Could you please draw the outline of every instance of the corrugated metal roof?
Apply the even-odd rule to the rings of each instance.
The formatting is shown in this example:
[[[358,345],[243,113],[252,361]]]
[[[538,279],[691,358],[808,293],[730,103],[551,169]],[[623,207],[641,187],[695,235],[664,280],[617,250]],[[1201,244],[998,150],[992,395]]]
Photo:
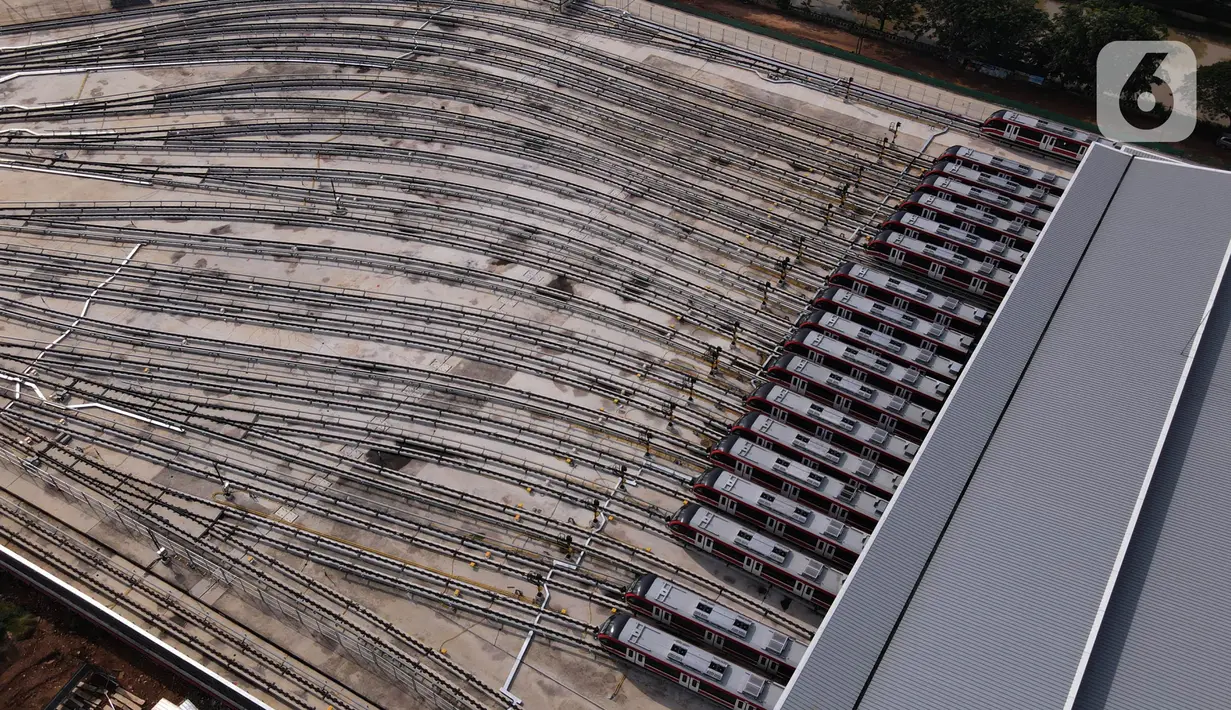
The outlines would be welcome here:
[[[951,521],[857,708],[868,710],[1064,708],[1115,573],[1122,548],[1190,358],[1191,349],[1223,267],[1229,239],[1231,175],[1137,159],[1130,166],[986,448]],[[1053,222],[1067,222],[1076,203],[1059,207]]]
[[[1231,654],[1226,647],[1231,631],[1231,490],[1231,290],[1225,279],[1208,323],[1122,568],[1074,705],[1075,710],[1187,708],[1219,708],[1231,705]],[[1222,225],[1231,224],[1225,199],[1203,209],[1222,212]]]
[[[1048,226],[942,412],[871,541],[814,640],[777,710],[807,710],[854,707],[882,652],[991,433],[1097,225],[1128,163],[1128,156],[1109,150],[1093,152],[1079,170],[1061,206],[1069,216]]]

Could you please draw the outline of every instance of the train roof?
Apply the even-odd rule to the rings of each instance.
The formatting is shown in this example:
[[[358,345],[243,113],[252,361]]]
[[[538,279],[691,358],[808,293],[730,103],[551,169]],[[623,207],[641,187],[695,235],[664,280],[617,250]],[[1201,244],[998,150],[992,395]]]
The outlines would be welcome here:
[[[900,295],[904,298],[927,306],[951,316],[979,325],[984,325],[990,319],[990,312],[986,309],[978,307],[954,297],[923,287],[912,281],[867,265],[851,262],[847,262],[834,271],[847,275],[854,279]]]
[[[1033,243],[1038,240],[1039,230],[1025,225],[1024,221],[1004,219],[984,210],[955,202],[941,195],[919,190],[906,199],[911,202],[969,221],[974,224],[1006,233]],[[1018,263],[1024,260],[1024,255]]]
[[[821,589],[831,596],[837,595],[847,575],[764,534],[753,531],[734,520],[702,506],[690,504],[695,510],[684,514],[682,521],[694,528],[726,543],[742,549],[754,557],[780,569]]]
[[[953,331],[941,323],[922,319],[901,309],[888,305],[870,297],[838,286],[831,286],[819,297],[838,306],[876,319],[891,324],[896,331],[913,335],[945,346],[962,353],[968,353],[974,345],[974,338],[961,332]],[[808,320],[813,320],[810,313]]]
[[[999,156],[982,152],[963,146],[953,146],[946,150],[942,158],[951,156],[1040,183],[1062,190],[1068,186],[1069,180],[1054,173],[1036,168],[1030,165]],[[1010,120],[1006,114],[1006,120]],[[1063,124],[1053,124],[1058,126]]]
[[[978,186],[985,186],[1017,197],[1021,199],[1030,200],[1041,203],[1050,209],[1054,209],[1059,201],[1059,197],[1042,187],[1030,187],[1006,178],[953,162],[945,162],[937,168],[941,174]]]
[[[970,184],[962,180],[942,175],[929,175],[922,181],[921,186],[925,185],[934,187],[945,192],[962,195],[970,199],[998,207],[1006,211],[1018,213],[1028,218],[1041,222],[1046,222],[1051,215],[1051,211],[1035,204],[1021,201],[995,191]]]
[[[871,447],[885,452],[903,461],[910,461],[918,451],[918,445],[872,424],[853,418],[831,407],[827,407],[782,385],[767,383],[758,388],[753,395],[771,403],[775,406],[821,424],[827,428],[840,432]]]
[[[764,707],[773,708],[782,694],[782,686],[700,648],[626,614],[616,614],[604,624],[604,629],[622,643],[635,648],[650,656],[669,663],[705,679],[740,698],[746,698]]]
[[[953,379],[961,372],[962,364],[956,361],[898,339],[887,334],[832,313],[824,320],[819,322],[819,326],[848,338],[866,343],[876,350],[889,354],[902,360],[915,363],[928,371],[943,377]]]
[[[840,471],[851,479],[863,482],[882,491],[895,491],[900,483],[901,476],[839,447],[831,445],[820,438],[802,432],[761,412],[750,412],[740,419],[735,426],[745,428],[766,439],[822,462],[835,470]]]
[[[1031,115],[1021,113],[1007,109],[1003,109],[993,113],[992,116],[999,117],[1006,121],[1062,136],[1068,139],[1085,143],[1110,143],[1100,135],[1087,132],[1068,125]]]
[[[853,528],[834,518],[825,515],[783,495],[775,493],[751,481],[741,478],[730,472],[717,467],[704,475],[706,485],[722,491],[727,495],[748,505],[769,511],[779,518],[789,521],[796,527],[807,531],[820,538],[825,539],[857,556],[863,551],[869,535]]]
[[[824,497],[835,501],[872,519],[879,519],[888,504],[887,500],[871,491],[858,489],[832,476],[818,471],[806,465],[782,456],[767,448],[758,445],[746,437],[735,434],[727,437],[716,447],[736,458],[764,471],[771,472],[789,479]]]
[[[797,355],[785,355],[773,364],[791,374],[841,392],[845,396],[868,404],[884,411],[899,419],[910,422],[922,427],[930,426],[935,417],[935,412],[888,393],[883,390],[867,385],[852,377],[841,374],[829,368]]]
[[[881,227],[886,227],[893,224],[925,234],[950,243],[955,243],[977,252],[984,258],[993,258],[1017,265],[1024,264],[1026,252],[1009,246],[1004,242],[987,239],[975,233],[966,231],[905,210],[899,210],[887,219]],[[1023,233],[1028,229],[1020,224],[1017,233],[1026,239],[1030,238]],[[939,209],[936,204],[927,204],[928,208]],[[995,222],[997,218],[987,215]],[[934,195],[926,195],[935,199]],[[1037,238],[1037,232],[1033,235]]]
[[[793,668],[799,665],[808,645],[789,636],[716,603],[709,599],[656,575],[651,575],[653,579],[637,592],[657,605],[670,610],[675,614],[689,617],[702,625],[719,631],[725,635],[735,638],[745,645],[780,659]]]
[[[976,275],[980,278],[1001,284],[1007,288],[1012,284],[1014,274],[1004,269],[998,268],[987,262],[974,260],[951,250],[910,237],[893,230],[883,230],[873,239],[934,260],[948,266]]]
[[[888,380],[932,398],[943,399],[950,389],[950,385],[913,368],[904,366],[878,356],[874,353],[851,345],[819,331],[808,328],[801,328],[789,337],[789,342],[797,342],[808,348],[830,357],[852,363],[863,369],[871,371]]]

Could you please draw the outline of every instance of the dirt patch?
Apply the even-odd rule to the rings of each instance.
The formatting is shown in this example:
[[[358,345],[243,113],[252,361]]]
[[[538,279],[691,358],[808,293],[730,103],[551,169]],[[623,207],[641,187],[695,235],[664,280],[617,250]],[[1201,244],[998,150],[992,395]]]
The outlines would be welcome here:
[[[84,663],[92,663],[116,677],[123,688],[145,700],[145,707],[150,708],[162,697],[178,703],[187,698],[203,710],[218,706],[212,701],[198,696],[188,684],[88,622],[4,572],[0,570],[0,609],[18,609],[17,616],[9,615],[6,627],[29,625],[27,631],[16,633],[0,655],[0,696],[4,710],[39,710],[50,700]],[[14,621],[25,617],[28,621]],[[27,633],[27,638],[16,640]]]

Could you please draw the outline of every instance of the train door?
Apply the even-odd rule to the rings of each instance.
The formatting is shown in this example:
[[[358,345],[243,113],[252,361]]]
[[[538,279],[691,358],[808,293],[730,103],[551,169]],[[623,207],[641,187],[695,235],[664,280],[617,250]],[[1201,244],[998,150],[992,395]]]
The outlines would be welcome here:
[[[753,710],[754,706],[750,703],[741,699],[736,699],[734,706],[734,710]]]
[[[714,544],[712,539],[697,532],[694,537],[696,545],[704,551],[707,552],[712,552]]]
[[[816,551],[823,557],[827,559],[832,559],[836,551],[836,547],[832,544],[818,541],[815,547]]]
[[[987,286],[987,282],[981,279],[972,279],[968,288],[971,292],[982,295],[985,291]]]
[[[630,661],[636,665],[644,667],[645,665],[645,656],[641,653],[632,648],[626,648],[625,653],[626,659]]]
[[[806,385],[805,381],[801,378],[796,376],[791,376],[791,387],[797,391],[804,391]]]
[[[849,513],[848,509],[835,503],[830,505],[829,515],[836,520],[843,522],[846,520]]]
[[[933,209],[929,208],[921,208],[921,216],[929,220],[936,220],[937,212]]]
[[[745,556],[742,566],[744,570],[759,577],[763,570],[763,563],[748,556]]]
[[[787,421],[789,417],[789,412],[786,410],[775,408],[772,409],[774,418],[780,421]]]
[[[928,275],[932,278],[939,281],[943,281],[946,270],[945,266],[936,262],[932,262],[929,264]]]
[[[781,492],[789,498],[793,500],[798,498],[800,490],[797,486],[789,483],[783,483],[781,487]]]
[[[786,525],[781,521],[770,517],[765,524],[766,529],[772,533],[781,536],[786,529]]]
[[[1057,140],[1055,136],[1044,134],[1041,139],[1039,145],[1040,149],[1047,152],[1053,152]]]
[[[835,396],[833,400],[833,408],[844,413],[849,413],[851,408],[852,401],[846,397],[840,396]]]
[[[897,265],[901,265],[904,263],[906,255],[904,251],[896,248],[890,248],[888,261],[893,264]]]
[[[681,673],[679,677],[679,684],[691,691],[696,692],[700,689],[700,681],[697,679],[692,677],[685,673]]]
[[[806,600],[811,600],[813,595],[814,589],[812,586],[802,581],[796,580],[793,585],[793,592]]]
[[[767,671],[768,673],[773,674],[777,672],[780,666],[779,663],[763,656],[758,657],[757,665]]]
[[[1086,153],[1089,146],[1085,144],[1080,144],[1076,153],[1076,156],[1079,160]]]
[[[652,617],[661,621],[665,624],[670,624],[672,620],[672,613],[654,605],[652,609]]]
[[[1020,131],[1020,127],[1014,124],[1006,123],[1004,130],[1004,139],[1011,141],[1016,141]]]
[[[710,630],[705,630],[703,635],[706,643],[717,648],[722,648],[725,640],[723,637]]]
[[[891,433],[895,431],[898,419],[888,414],[883,413],[878,416],[878,423],[879,427]]]
[[[751,476],[751,467],[747,464],[741,461],[736,461],[735,465],[735,469],[736,473],[744,477]]]
[[[719,496],[719,502],[721,507],[731,512],[736,512],[738,508],[738,502],[726,496]]]

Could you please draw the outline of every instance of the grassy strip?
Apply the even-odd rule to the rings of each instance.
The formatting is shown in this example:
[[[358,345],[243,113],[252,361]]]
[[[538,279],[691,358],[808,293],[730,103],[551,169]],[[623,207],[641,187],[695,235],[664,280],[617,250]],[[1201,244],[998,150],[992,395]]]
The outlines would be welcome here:
[[[814,40],[796,36],[784,31],[731,17],[675,0],[652,0],[652,2],[675,10],[730,26],[847,61],[855,63],[964,96],[1074,126],[1098,134],[1098,127],[1094,124],[1027,103],[1009,99],[897,66],[830,46]],[[1141,144],[1148,149],[1179,155],[1180,151],[1169,144]]]

